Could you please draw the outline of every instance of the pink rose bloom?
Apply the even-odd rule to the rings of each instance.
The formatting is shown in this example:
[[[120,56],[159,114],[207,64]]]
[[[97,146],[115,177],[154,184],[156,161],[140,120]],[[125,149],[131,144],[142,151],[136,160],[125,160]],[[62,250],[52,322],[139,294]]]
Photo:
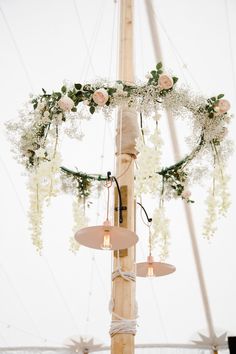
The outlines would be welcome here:
[[[92,97],[94,102],[99,106],[104,106],[108,100],[109,96],[107,92],[104,88],[100,88],[102,89],[99,89],[94,92]]]
[[[161,74],[159,77],[158,81],[158,85],[162,88],[160,89],[167,89],[165,90],[172,88],[174,83],[172,77],[169,76],[165,74]]]
[[[187,190],[183,190],[182,194],[181,192],[181,197],[186,200],[188,200],[191,195],[191,192]]]
[[[230,108],[230,104],[228,100],[224,99],[220,99],[218,103],[215,108],[218,108],[217,111],[219,114],[223,114],[227,112]]]
[[[63,96],[58,102],[58,106],[60,107],[62,111],[69,111],[74,107],[74,103],[72,99],[67,96]]]

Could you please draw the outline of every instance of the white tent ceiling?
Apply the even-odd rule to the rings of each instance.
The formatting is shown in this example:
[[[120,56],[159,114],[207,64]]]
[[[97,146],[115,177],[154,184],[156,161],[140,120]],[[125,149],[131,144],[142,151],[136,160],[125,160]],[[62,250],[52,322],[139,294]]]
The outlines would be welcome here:
[[[1,136],[0,163],[1,179],[0,296],[0,347],[21,346],[62,345],[65,338],[75,334],[89,334],[96,337],[105,344],[109,344],[108,332],[110,321],[108,306],[110,290],[111,255],[100,252],[95,252],[82,247],[77,255],[70,254],[68,240],[71,235],[72,222],[71,198],[67,196],[57,197],[45,212],[43,232],[44,248],[42,257],[37,255],[31,243],[27,218],[28,198],[24,171],[13,158],[5,132],[4,122],[14,118],[30,92],[39,93],[43,87],[49,91],[60,87],[64,78],[73,82],[87,82],[102,77],[115,80],[117,61],[117,32],[119,3],[111,0],[86,1],[66,0],[0,0],[0,18]],[[195,90],[209,96],[223,92],[232,104],[232,112],[236,111],[236,79],[235,75],[236,57],[234,44],[236,40],[236,4],[234,0],[189,1],[185,0],[171,1],[153,0],[165,66],[178,76],[181,83],[188,83]],[[137,281],[137,299],[139,306],[138,332],[136,336],[136,343],[188,343],[197,331],[207,329],[207,324],[184,210],[181,201],[173,201],[168,204],[168,215],[171,220],[171,255],[168,261],[176,265],[177,271],[173,275],[155,280],[142,279]],[[236,226],[234,214],[236,205],[235,182],[235,155],[229,162],[231,200],[232,204],[227,217],[219,222],[215,238],[210,242],[204,240],[201,233],[205,210],[205,189],[198,187],[193,190],[196,202],[192,210],[213,324],[216,329],[236,334],[236,289],[235,285],[236,273],[235,242],[234,231]],[[64,164],[71,167],[78,166],[81,171],[99,173],[114,169],[114,122],[106,123],[98,117],[84,125],[85,138],[83,142],[63,142],[63,152]],[[159,59],[155,57],[143,0],[135,0],[135,70],[137,79],[143,79],[146,73],[153,68]],[[174,159],[167,125],[163,121],[162,132],[165,143],[165,164],[172,163]],[[101,222],[103,217],[99,203],[94,202],[91,222]],[[139,260],[145,255],[145,235],[137,248]],[[232,121],[229,137],[234,138],[236,131],[236,123]],[[146,230],[139,222],[137,232],[141,236]],[[184,150],[183,137],[179,133],[182,154]],[[154,206],[150,202],[149,211]]]

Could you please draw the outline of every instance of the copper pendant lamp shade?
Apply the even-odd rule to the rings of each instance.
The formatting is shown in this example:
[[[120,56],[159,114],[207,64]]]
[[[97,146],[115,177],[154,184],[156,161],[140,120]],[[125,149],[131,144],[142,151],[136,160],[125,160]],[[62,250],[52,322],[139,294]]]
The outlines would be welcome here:
[[[147,262],[136,263],[136,276],[141,277],[155,277],[164,276],[172,273],[176,270],[175,266],[172,265],[167,263],[161,262],[154,262],[154,260],[152,256],[148,256],[147,261]]]
[[[155,277],[164,276],[172,273],[176,270],[175,266],[172,265],[167,263],[161,262],[154,262],[154,259],[152,255],[152,249],[151,234],[150,227],[152,222],[152,218],[149,218],[147,213],[145,209],[141,203],[137,203],[142,209],[144,212],[146,216],[148,223],[147,225],[149,229],[149,254],[147,258],[147,261],[145,262],[136,263],[136,276],[139,277]]]
[[[114,250],[125,249],[130,247],[137,243],[138,239],[137,235],[133,232],[125,228],[113,226],[100,225],[102,226],[97,226],[87,227],[77,231],[75,235],[75,239],[82,245],[91,248],[97,249]]]
[[[117,180],[114,176],[112,178],[110,171],[107,174],[108,179],[105,185],[107,189],[108,194],[107,201],[107,215],[103,225],[87,227],[79,230],[76,232],[75,237],[76,241],[82,245],[90,248],[106,250],[119,250],[128,248],[136,244],[138,240],[137,235],[133,232],[125,228],[116,226],[112,226],[109,220],[109,190],[112,184],[113,179],[117,186],[118,193],[119,197],[119,222],[122,223],[123,222],[122,211],[123,210],[122,203],[121,195],[119,187]]]

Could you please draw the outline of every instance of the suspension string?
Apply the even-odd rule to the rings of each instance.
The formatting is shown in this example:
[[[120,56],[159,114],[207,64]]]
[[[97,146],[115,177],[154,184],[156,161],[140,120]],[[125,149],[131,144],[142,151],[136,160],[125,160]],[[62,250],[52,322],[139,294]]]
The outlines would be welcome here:
[[[151,230],[150,226],[152,225],[149,225],[149,256],[153,255],[152,254],[152,245],[151,234]]]
[[[107,188],[107,213],[106,220],[108,220],[109,216],[109,208],[110,194],[110,189],[108,185]]]
[[[87,309],[85,323],[84,330],[86,337],[88,334],[88,330],[90,319],[91,305],[93,289],[94,277],[94,270],[95,262],[94,253],[95,252],[91,251],[91,264],[90,275],[88,297]]]
[[[112,24],[111,39],[110,53],[109,68],[108,75],[108,79],[111,80],[111,73],[113,58],[114,48],[114,44],[115,28],[115,24],[117,27],[117,21],[116,23],[117,15],[117,10],[118,6],[116,2],[114,2],[114,6],[113,15]]]
[[[109,215],[110,201],[110,188],[112,185],[112,179],[108,180],[107,180],[104,185],[105,185],[105,186],[107,189],[107,206],[106,217],[106,221],[110,220],[109,219]]]
[[[153,7],[153,11],[155,22],[156,22],[156,26],[160,25],[160,29],[161,27],[163,31],[172,48],[173,52],[177,59],[179,63],[179,64],[182,63],[182,65],[179,65],[181,70],[183,74],[183,77],[187,84],[187,80],[183,69],[184,67],[186,70],[189,74],[192,80],[198,89],[200,88],[199,84],[192,73],[188,68],[186,65],[184,60],[180,53],[177,49],[167,31],[161,19],[159,13],[157,16],[157,13]]]
[[[15,48],[19,61],[24,73],[30,87],[31,91],[34,91],[34,87],[32,82],[31,77],[29,73],[28,67],[27,67],[17,41],[16,40],[14,34],[10,25],[8,22],[6,15],[5,17],[5,13],[3,10],[1,6],[0,8],[0,12],[4,21],[6,27],[8,31],[8,33]]]
[[[126,174],[130,167],[132,162],[132,159],[130,159],[129,163],[125,170],[118,176],[115,178],[119,179]]]
[[[119,116],[119,149],[118,154],[119,152],[118,157],[119,155],[118,164],[118,171],[120,171],[121,165],[121,161],[120,156],[122,153],[122,133],[123,119],[122,112],[120,109]]]
[[[232,81],[234,89],[234,94],[236,97],[236,73],[234,65],[234,54],[232,42],[231,28],[230,23],[229,11],[228,4],[227,0],[225,0],[224,3],[225,7],[226,21],[227,26],[228,42],[230,55],[230,59],[232,76]]]

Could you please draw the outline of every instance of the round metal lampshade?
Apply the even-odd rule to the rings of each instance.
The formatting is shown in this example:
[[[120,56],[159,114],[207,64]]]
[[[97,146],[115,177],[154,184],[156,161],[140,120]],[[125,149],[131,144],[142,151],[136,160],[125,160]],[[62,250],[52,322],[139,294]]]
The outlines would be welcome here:
[[[75,239],[82,245],[87,247],[96,249],[100,249],[103,242],[104,237],[104,233],[109,229],[111,247],[110,250],[116,250],[125,249],[130,247],[137,243],[138,239],[137,235],[133,232],[125,228],[113,226],[108,227],[103,225],[101,226],[96,226],[88,227],[78,230],[75,235]]]
[[[173,265],[162,262],[155,262],[151,263],[147,262],[136,263],[136,276],[141,277],[147,277],[148,275],[148,267],[151,266],[152,266],[153,270],[153,275],[154,277],[163,276],[173,273],[177,269]]]

